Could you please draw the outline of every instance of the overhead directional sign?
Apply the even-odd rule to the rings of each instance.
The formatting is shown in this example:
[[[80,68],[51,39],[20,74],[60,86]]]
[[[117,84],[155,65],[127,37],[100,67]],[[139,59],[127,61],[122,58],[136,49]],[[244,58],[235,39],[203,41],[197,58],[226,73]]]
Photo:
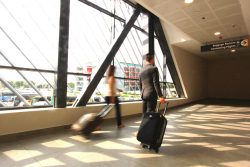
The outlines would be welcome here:
[[[248,47],[249,45],[249,40],[248,38],[244,38],[242,39],[229,41],[223,42],[212,44],[201,46],[201,52],[205,52],[212,51],[221,50],[230,49],[244,47]]]

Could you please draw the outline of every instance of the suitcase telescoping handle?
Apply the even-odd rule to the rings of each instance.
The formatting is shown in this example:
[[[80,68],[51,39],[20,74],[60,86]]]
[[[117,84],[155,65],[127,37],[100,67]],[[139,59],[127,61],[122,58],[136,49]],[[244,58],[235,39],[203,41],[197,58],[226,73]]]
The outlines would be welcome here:
[[[168,109],[169,102],[166,102],[163,114],[164,117],[166,115],[167,107]],[[159,109],[161,105],[161,104],[160,102],[157,108],[157,112],[159,112]]]

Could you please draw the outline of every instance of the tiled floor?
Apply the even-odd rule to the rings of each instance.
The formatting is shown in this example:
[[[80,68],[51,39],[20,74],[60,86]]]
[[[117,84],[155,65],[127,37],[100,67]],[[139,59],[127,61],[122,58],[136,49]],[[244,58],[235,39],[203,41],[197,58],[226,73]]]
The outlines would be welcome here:
[[[224,103],[224,105],[217,103],[211,104],[201,103],[186,106],[169,111],[167,115],[169,122],[163,143],[159,153],[152,151],[142,149],[135,137],[140,121],[140,117],[131,118],[123,120],[127,127],[120,130],[116,129],[113,123],[109,122],[104,123],[101,131],[95,132],[88,140],[79,135],[75,135],[66,130],[61,130],[52,134],[39,134],[21,138],[17,141],[12,141],[5,143],[0,143],[0,167],[17,167],[21,166],[30,167],[50,166],[91,167],[151,167],[155,166],[160,167],[167,167],[165,166],[176,167],[191,166],[196,167],[200,166],[205,167],[209,166],[214,167],[250,167],[250,105],[237,105]]]

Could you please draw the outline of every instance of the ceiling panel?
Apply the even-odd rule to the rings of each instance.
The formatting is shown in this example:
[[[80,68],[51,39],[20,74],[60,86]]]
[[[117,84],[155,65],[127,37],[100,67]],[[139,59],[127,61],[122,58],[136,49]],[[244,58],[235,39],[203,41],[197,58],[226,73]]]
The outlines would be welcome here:
[[[168,20],[173,23],[181,20],[187,19],[185,15],[182,11],[178,12],[180,11],[177,11],[172,14],[167,16],[165,15],[163,16],[167,19],[165,20]]]
[[[183,11],[190,15],[200,15],[200,13],[205,13],[209,12],[209,6],[203,1],[197,1],[197,3],[192,3],[194,4],[188,5],[184,4],[183,9]]]
[[[185,4],[183,0],[135,0],[140,3],[145,7],[153,12],[163,20],[172,24],[185,34],[186,34],[192,39],[196,40],[201,43],[208,43],[212,41],[215,42],[222,40],[235,38],[248,35],[250,30],[250,12],[249,8],[250,0],[194,0],[194,2],[190,4]],[[192,45],[189,40],[184,43],[180,44],[176,43],[176,45],[183,48],[187,50],[192,50],[192,53],[196,51],[198,55],[204,56],[204,53],[200,53],[199,48],[197,50],[197,45]],[[218,31],[221,32],[222,39],[221,39],[213,34]],[[227,51],[221,51],[220,53],[214,52],[209,53],[208,55],[214,54],[213,56],[219,55],[223,52],[229,52]],[[246,25],[249,25],[249,30],[248,27]],[[196,49],[191,47],[196,47]]]
[[[165,1],[167,2],[161,3],[162,4],[158,6],[154,9],[158,11],[163,15],[166,16],[172,15],[174,13],[180,13],[181,11],[180,7],[179,9],[178,6],[176,4],[170,1]]]
[[[178,27],[183,28],[190,27],[194,26],[194,25],[190,19],[184,19],[182,20],[174,21],[174,24]]]
[[[235,4],[239,4],[238,0],[207,0],[208,4],[210,5],[213,10],[218,10],[216,9],[224,8],[229,5]]]
[[[148,5],[153,8],[155,8],[162,5],[164,3],[170,0],[163,0],[165,1],[161,0],[142,0],[138,3],[141,3],[143,5],[144,4]]]
[[[193,32],[200,31],[201,31],[201,27],[200,29],[197,25],[192,24],[191,26],[187,27],[179,27],[183,32],[188,34]]]
[[[219,31],[220,32],[222,36],[226,34],[227,34],[226,30],[223,31],[223,27],[217,24],[215,27],[203,29],[211,36],[213,36],[217,38],[218,37],[214,35],[214,33]]]
[[[216,13],[217,17],[221,19],[232,15],[241,15],[241,10],[239,4],[234,4],[236,5],[227,6],[229,7],[222,8],[218,10],[215,10],[215,15]]]
[[[206,12],[208,13],[202,13],[195,15],[190,15],[190,19],[191,17],[195,23],[198,24],[203,24],[203,23],[211,20],[215,20],[216,19],[214,15],[210,12]],[[205,19],[202,18],[205,17]]]
[[[219,24],[218,20],[208,20],[210,21],[206,21],[199,23],[199,27],[200,26],[205,30],[215,28],[217,28],[217,32],[221,27]]]
[[[244,21],[241,14],[236,14],[238,15],[232,15],[224,18],[220,20],[222,24],[229,25],[238,24],[236,23],[241,23],[243,24],[237,26],[245,26]]]
[[[235,27],[228,26],[226,29],[232,37],[241,36],[246,36],[248,33],[247,29],[243,26],[239,26]]]

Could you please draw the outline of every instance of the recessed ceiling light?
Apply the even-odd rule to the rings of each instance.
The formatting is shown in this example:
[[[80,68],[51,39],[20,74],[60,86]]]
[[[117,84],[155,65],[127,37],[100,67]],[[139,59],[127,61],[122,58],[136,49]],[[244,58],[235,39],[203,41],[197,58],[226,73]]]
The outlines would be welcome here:
[[[218,35],[222,34],[219,32],[215,32],[214,35],[218,36]]]
[[[186,40],[183,38],[181,38],[181,42],[185,42]]]
[[[235,49],[231,49],[232,54],[233,52],[237,52],[236,51]]]
[[[185,0],[185,3],[188,4],[193,3],[193,0]]]

